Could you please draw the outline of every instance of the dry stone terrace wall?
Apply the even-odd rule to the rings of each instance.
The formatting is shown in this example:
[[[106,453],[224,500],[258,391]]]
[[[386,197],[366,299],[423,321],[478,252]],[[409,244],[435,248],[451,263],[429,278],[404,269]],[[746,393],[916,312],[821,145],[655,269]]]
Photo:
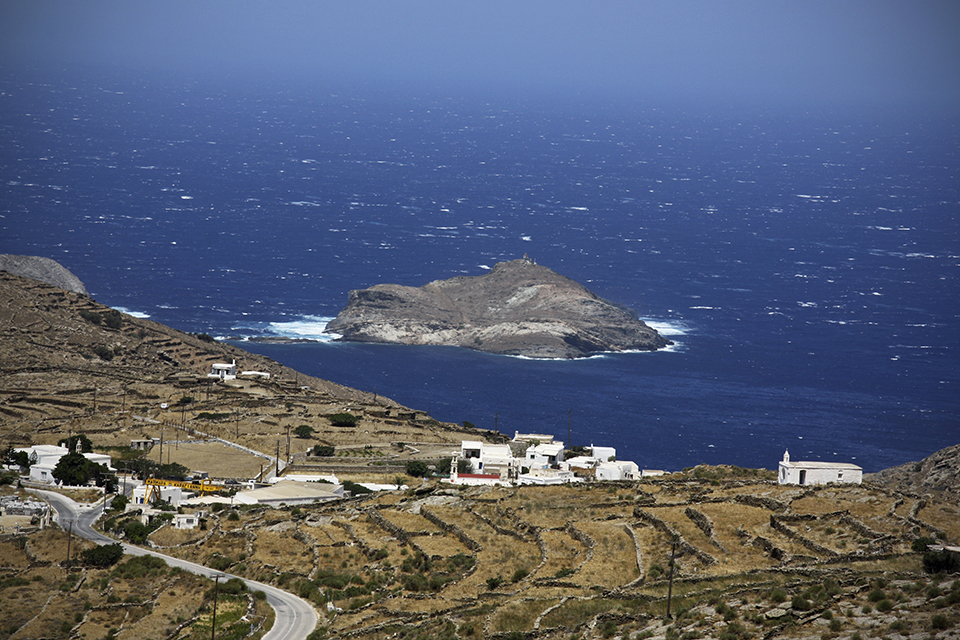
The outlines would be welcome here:
[[[688,599],[706,599],[716,584],[754,599],[777,583],[810,585],[864,562],[902,562],[909,549],[911,524],[890,510],[897,498],[861,488],[809,492],[763,485],[737,487],[743,495],[711,493],[711,485],[698,488],[675,482],[670,491],[660,492],[656,486],[616,486],[616,496],[600,487],[461,489],[426,485],[413,491],[367,496],[337,503],[301,507],[295,517],[282,510],[240,509],[241,522],[229,522],[226,510],[212,517],[205,544],[183,544],[182,552],[204,548],[200,561],[227,555],[237,561],[228,572],[244,564],[250,577],[286,580],[284,588],[309,594],[311,582],[342,611],[328,618],[332,637],[379,638],[403,631],[421,633],[453,623],[463,630],[473,625],[475,637],[502,637],[515,628],[533,638],[566,638],[575,631],[588,638],[611,620],[620,626],[646,624],[659,616],[621,608],[663,607],[672,539],[677,535],[679,556],[674,595]],[[416,591],[405,586],[418,573],[443,577],[442,583]],[[914,518],[937,515],[939,524],[950,513],[912,504]],[[319,584],[332,573],[353,580],[345,590]],[[472,564],[456,570],[448,563],[458,556],[472,558]],[[288,550],[279,546],[283,535],[289,539]],[[419,565],[419,551],[431,564]],[[400,569],[411,558],[413,569]]]

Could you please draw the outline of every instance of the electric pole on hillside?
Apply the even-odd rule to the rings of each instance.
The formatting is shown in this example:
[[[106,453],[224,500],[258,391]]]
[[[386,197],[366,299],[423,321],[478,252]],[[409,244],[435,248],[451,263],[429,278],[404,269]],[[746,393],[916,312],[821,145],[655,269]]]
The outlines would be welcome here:
[[[211,633],[211,639],[215,640],[216,632],[216,622],[217,600],[218,593],[219,579],[220,575],[218,573],[215,577],[215,588],[213,606],[212,628]]]
[[[290,437],[290,426],[288,423],[286,430],[286,451],[285,460],[286,464],[290,464],[290,448],[291,444]]]
[[[68,540],[66,562],[66,568],[68,571],[70,567],[71,551],[72,535],[73,521],[72,520],[68,522]]]

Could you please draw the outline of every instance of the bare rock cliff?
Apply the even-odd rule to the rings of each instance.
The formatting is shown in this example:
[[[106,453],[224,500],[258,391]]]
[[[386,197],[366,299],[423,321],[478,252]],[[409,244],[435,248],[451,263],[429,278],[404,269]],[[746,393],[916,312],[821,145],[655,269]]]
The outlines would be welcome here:
[[[84,295],[89,295],[84,285],[80,279],[59,263],[49,258],[36,256],[25,256],[6,254],[0,254],[0,271],[6,271],[13,274],[29,278],[55,286],[65,290]]]
[[[601,352],[660,349],[672,343],[642,321],[629,309],[602,299],[581,285],[526,258],[498,264],[487,274],[436,281],[417,287],[383,284],[350,292],[348,304],[327,327],[328,332],[340,335],[342,340],[401,344],[426,344],[459,346],[493,353],[542,358],[578,358]]]

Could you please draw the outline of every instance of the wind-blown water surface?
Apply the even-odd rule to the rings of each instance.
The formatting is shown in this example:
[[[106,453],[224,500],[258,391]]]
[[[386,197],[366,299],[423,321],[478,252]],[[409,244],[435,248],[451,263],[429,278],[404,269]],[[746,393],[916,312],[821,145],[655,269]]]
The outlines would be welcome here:
[[[345,303],[348,290],[385,282],[417,286],[454,275],[479,275],[495,263],[525,254],[607,298],[635,308],[678,343],[666,352],[617,354],[577,361],[532,361],[448,348],[345,344],[243,345],[305,372],[387,396],[446,421],[469,421],[481,427],[553,433],[576,444],[608,444],[643,467],[675,469],[703,462],[773,467],[788,447],[795,458],[853,461],[870,471],[917,459],[960,440],[958,365],[960,160],[956,119],[890,115],[709,112],[705,109],[470,102],[451,96],[336,95],[312,88],[258,93],[184,85],[149,85],[119,77],[108,83],[35,85],[8,79],[0,92],[3,143],[0,147],[0,252],[54,257],[78,275],[98,301],[183,329],[225,337],[276,335],[314,338]]]

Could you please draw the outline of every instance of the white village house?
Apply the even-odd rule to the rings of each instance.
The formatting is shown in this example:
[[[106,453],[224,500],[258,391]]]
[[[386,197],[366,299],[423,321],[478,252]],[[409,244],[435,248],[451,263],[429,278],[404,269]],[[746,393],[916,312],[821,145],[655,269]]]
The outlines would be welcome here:
[[[863,472],[861,467],[848,463],[808,461],[791,461],[789,452],[785,451],[783,459],[779,462],[778,480],[779,484],[816,485],[831,483],[838,483],[861,484]]]
[[[215,363],[211,365],[211,370],[207,377],[210,378],[217,378],[221,380],[232,380],[236,378],[237,368],[235,359],[230,364],[220,363]]]
[[[61,457],[70,452],[66,447],[55,445],[34,445],[28,448],[17,448],[17,452],[26,452],[32,463],[30,469],[30,481],[48,483],[52,484],[56,482],[52,474]],[[109,471],[116,471],[110,466],[111,460],[110,455],[91,453],[82,453],[84,457],[93,462],[106,466]]]

